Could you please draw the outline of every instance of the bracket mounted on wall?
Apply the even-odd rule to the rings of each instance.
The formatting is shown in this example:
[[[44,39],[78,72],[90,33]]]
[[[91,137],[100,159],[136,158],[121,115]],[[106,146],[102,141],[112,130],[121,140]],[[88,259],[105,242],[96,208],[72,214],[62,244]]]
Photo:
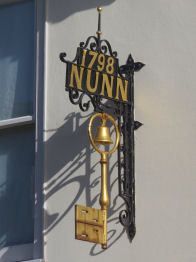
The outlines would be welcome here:
[[[87,112],[92,104],[95,113],[107,113],[113,116],[118,122],[118,127],[120,134],[120,142],[118,148],[118,174],[119,196],[125,201],[126,208],[120,211],[119,215],[119,219],[121,223],[126,229],[127,234],[131,242],[134,237],[136,232],[135,219],[135,182],[134,159],[134,131],[142,125],[139,121],[134,121],[134,73],[140,70],[144,65],[142,62],[134,62],[131,54],[129,54],[126,64],[119,66],[119,64],[116,51],[113,51],[109,41],[101,38],[101,14],[102,10],[99,6],[98,11],[98,25],[97,36],[89,36],[85,42],[81,42],[77,50],[75,59],[71,61],[66,60],[66,53],[60,53],[60,60],[67,64],[66,72],[65,89],[69,93],[69,97],[71,104],[78,105],[82,112]],[[76,207],[76,219],[80,218],[80,207]],[[84,97],[89,97],[88,101],[84,102]],[[102,243],[98,235],[98,242]],[[77,219],[76,224],[81,223]]]

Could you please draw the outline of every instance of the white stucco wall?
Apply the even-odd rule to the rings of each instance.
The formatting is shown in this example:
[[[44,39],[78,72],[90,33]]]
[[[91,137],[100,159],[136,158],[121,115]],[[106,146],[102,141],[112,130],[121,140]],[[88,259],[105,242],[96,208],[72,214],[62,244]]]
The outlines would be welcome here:
[[[110,41],[114,50],[118,51],[120,63],[124,64],[130,51],[136,61],[144,62],[146,66],[135,75],[135,118],[145,124],[136,133],[135,137],[136,165],[136,219],[137,233],[132,243],[128,241],[127,237],[118,221],[118,207],[122,202],[118,199],[117,203],[112,202],[118,193],[116,182],[111,190],[111,212],[108,225],[109,235],[109,248],[103,252],[100,247],[90,243],[74,240],[74,204],[78,204],[99,207],[97,195],[100,190],[99,178],[100,174],[99,157],[97,153],[92,153],[87,134],[87,126],[90,112],[81,114],[79,108],[71,104],[67,94],[64,90],[65,66],[58,58],[60,52],[65,51],[69,60],[74,58],[77,47],[80,41],[85,41],[89,35],[94,35],[97,29],[97,14],[96,7],[102,2],[97,0],[71,1],[60,1],[47,0],[46,49],[45,117],[45,238],[45,262],[110,261],[116,262],[122,260],[137,262],[196,262],[196,229],[195,225],[196,217],[196,174],[196,155],[195,151],[196,141],[196,85],[195,63],[196,59],[195,45],[196,41],[196,2],[192,0],[147,0],[111,0],[103,1],[102,25],[103,37]],[[110,176],[110,185],[117,175],[117,167]],[[110,163],[110,169],[115,161],[115,155]]]

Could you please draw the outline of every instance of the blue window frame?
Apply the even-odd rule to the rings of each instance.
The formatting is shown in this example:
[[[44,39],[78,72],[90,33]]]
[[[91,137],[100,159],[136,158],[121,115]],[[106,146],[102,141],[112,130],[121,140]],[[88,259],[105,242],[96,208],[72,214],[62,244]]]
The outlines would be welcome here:
[[[41,212],[42,206],[42,192],[41,179],[37,179],[38,173],[42,169],[40,162],[41,156],[35,153],[35,149],[40,152],[42,141],[40,127],[42,124],[42,116],[37,119],[38,111],[42,106],[38,105],[38,101],[43,102],[38,90],[40,85],[43,87],[43,76],[37,74],[38,70],[43,73],[43,58],[40,54],[43,54],[44,38],[44,21],[43,10],[45,5],[44,1],[32,0],[3,0],[0,4],[0,113],[0,261],[24,261],[41,258],[43,253],[42,248],[42,216]],[[36,37],[39,30],[39,41]],[[39,51],[39,61],[36,56]],[[36,198],[37,205],[35,203],[35,194]]]
[[[28,125],[25,121],[21,127],[8,127],[0,131],[0,226],[0,247],[22,244],[33,242],[34,234],[34,222],[33,218],[34,196],[34,176],[33,172],[35,164],[35,128],[34,124]],[[0,46],[0,120],[6,120],[22,116],[33,115],[34,85],[34,1],[28,1],[5,6],[0,8],[0,33],[1,37]]]
[[[30,0],[30,1],[18,3],[1,7],[0,10],[0,35],[1,39],[0,44],[0,120],[18,117],[28,115],[33,115],[34,87],[34,45],[35,41],[34,36],[34,16],[35,18],[34,9],[34,1]]]

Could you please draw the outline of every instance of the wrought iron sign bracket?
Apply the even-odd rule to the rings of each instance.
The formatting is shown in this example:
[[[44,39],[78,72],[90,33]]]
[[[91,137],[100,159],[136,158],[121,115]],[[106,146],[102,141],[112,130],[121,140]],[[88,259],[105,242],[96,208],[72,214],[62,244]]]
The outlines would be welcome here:
[[[60,53],[60,60],[67,64],[66,74],[65,89],[69,94],[69,98],[71,103],[78,106],[84,112],[88,111],[92,104],[95,113],[108,113],[118,120],[118,126],[120,133],[120,142],[118,148],[118,174],[119,196],[125,201],[126,208],[120,211],[119,218],[120,222],[126,229],[127,234],[131,242],[134,237],[136,232],[135,219],[135,181],[134,158],[134,131],[143,124],[134,120],[134,73],[140,70],[144,65],[142,62],[134,62],[131,53],[128,57],[126,64],[119,66],[117,56],[117,52],[113,51],[109,41],[101,38],[101,8],[98,8],[98,25],[97,36],[89,36],[85,42],[81,42],[77,50],[75,59],[71,61],[66,60],[66,53]],[[84,97],[88,97],[87,102],[84,102]]]

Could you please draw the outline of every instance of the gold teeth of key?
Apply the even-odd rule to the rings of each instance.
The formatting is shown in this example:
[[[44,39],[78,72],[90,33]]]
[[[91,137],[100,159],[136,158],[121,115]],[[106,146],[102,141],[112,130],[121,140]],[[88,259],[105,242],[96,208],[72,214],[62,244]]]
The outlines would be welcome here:
[[[75,227],[76,225],[76,239],[102,244],[104,244],[104,215],[102,211],[103,210],[96,209],[94,208],[77,205],[75,207],[76,222]]]

